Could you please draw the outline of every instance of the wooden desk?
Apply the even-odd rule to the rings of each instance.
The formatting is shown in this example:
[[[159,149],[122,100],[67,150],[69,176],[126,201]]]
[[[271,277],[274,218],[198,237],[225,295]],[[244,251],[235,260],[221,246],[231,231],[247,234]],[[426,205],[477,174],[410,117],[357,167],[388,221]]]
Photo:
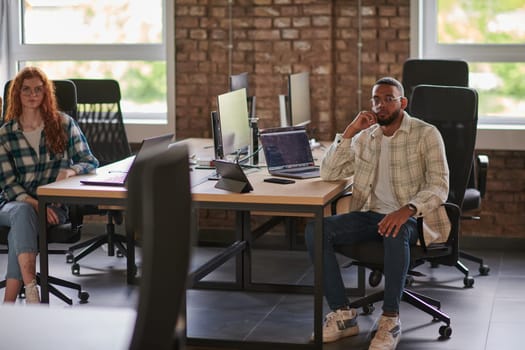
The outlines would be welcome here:
[[[87,350],[100,349],[127,350],[132,338],[136,315],[136,310],[124,308],[96,308],[92,307],[70,308],[58,308],[45,305],[24,305],[0,305],[0,329],[2,329],[1,345],[2,349],[32,349],[47,350],[64,349]]]
[[[322,259],[316,258],[322,256],[322,238],[324,210],[346,187],[347,181],[326,182],[318,178],[302,180],[297,180],[295,184],[283,185],[263,182],[263,179],[269,176],[265,168],[247,176],[254,188],[253,192],[241,194],[228,192],[214,187],[216,181],[201,181],[209,172],[192,170],[192,193],[194,210],[201,208],[234,210],[237,214],[236,227],[237,240],[223,257],[236,257],[236,279],[233,288],[255,291],[314,293],[314,329],[316,336],[314,343],[301,344],[319,349],[322,349],[322,302],[323,298],[322,277]],[[313,217],[315,221],[315,241],[314,286],[284,285],[251,283],[251,254],[248,243],[251,239],[250,212],[266,212],[287,213],[291,216],[301,213]],[[119,187],[93,186],[82,185],[79,181],[84,177],[93,175],[83,175],[74,177],[38,188],[39,211],[44,214],[46,204],[56,202],[69,203],[125,206],[127,189]],[[42,302],[49,303],[47,243],[45,215],[39,217],[40,231],[40,263]],[[127,232],[128,242],[128,282],[133,283],[134,275],[130,277],[130,272],[134,272],[134,245],[132,233]],[[188,338],[188,344],[212,345],[222,341],[214,339],[211,344],[205,339]],[[201,139],[196,141],[188,140],[191,152],[193,147],[204,147]],[[195,284],[205,275],[206,271],[202,270],[193,275]],[[213,288],[213,282],[199,282],[200,286]],[[264,343],[263,347],[282,347],[283,343],[268,344]],[[98,173],[107,171],[116,165],[110,165],[97,170]],[[212,263],[209,267],[214,268]],[[219,284],[219,288],[224,286]]]
[[[75,176],[64,180],[55,182],[47,185],[38,187],[37,192],[39,207],[39,213],[46,213],[46,205],[50,203],[79,204],[101,205],[125,207],[127,190],[123,187],[93,186],[84,185],[80,183],[80,179],[95,175],[91,174],[87,175]],[[48,268],[47,229],[47,220],[46,215],[39,215],[39,247],[40,265],[41,299],[41,303],[49,303]],[[134,239],[130,233],[127,240],[128,248],[127,266],[128,272],[128,282],[132,283],[135,271],[134,243]],[[117,168],[121,165],[122,161],[97,169],[97,173],[104,173]],[[129,276],[133,273],[133,277]]]
[[[237,262],[236,287],[243,290],[271,292],[285,292],[314,293],[314,331],[316,336],[313,344],[301,344],[319,349],[323,348],[321,339],[323,291],[322,282],[322,259],[316,258],[322,256],[323,246],[322,238],[324,210],[346,187],[347,181],[326,182],[318,178],[302,180],[297,180],[295,184],[283,185],[263,182],[264,178],[268,177],[266,170],[261,170],[255,173],[249,173],[248,178],[254,189],[252,192],[240,194],[225,191],[214,187],[215,183],[208,181],[192,188],[193,199],[195,208],[235,210],[237,214],[236,227],[236,244],[241,254],[236,255]],[[315,241],[314,286],[288,285],[282,285],[263,283],[252,283],[251,278],[251,253],[249,248],[251,239],[250,212],[267,212],[288,213],[291,217],[296,213],[308,213],[315,219]],[[187,337],[188,344],[208,346],[217,345],[223,341],[214,339],[212,344],[204,339]],[[283,347],[283,342],[273,344],[258,344],[266,348]],[[214,282],[203,283],[198,284],[212,289]],[[231,345],[230,341],[224,341],[223,346]],[[248,348],[258,345],[251,342]]]

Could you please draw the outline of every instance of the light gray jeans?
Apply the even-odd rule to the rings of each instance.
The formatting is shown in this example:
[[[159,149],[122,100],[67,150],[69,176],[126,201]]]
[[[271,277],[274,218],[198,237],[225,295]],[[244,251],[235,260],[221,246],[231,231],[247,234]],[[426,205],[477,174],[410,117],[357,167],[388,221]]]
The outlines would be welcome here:
[[[0,226],[9,226],[10,230],[8,236],[8,261],[6,279],[16,279],[21,280],[22,278],[20,267],[18,261],[18,255],[22,253],[34,253],[38,252],[38,215],[31,205],[24,202],[12,201],[5,204],[0,210]],[[62,224],[67,221],[67,209],[62,207],[57,207],[53,206],[52,208],[58,215]]]

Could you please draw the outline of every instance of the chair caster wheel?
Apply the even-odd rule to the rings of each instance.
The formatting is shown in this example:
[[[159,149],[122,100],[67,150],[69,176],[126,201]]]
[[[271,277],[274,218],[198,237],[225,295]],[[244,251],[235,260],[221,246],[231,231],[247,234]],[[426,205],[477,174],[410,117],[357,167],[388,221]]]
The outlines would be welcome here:
[[[474,278],[469,276],[467,277],[465,277],[463,281],[464,282],[464,286],[467,288],[472,288],[474,284]]]
[[[374,304],[370,304],[362,307],[363,314],[366,315],[372,314],[374,312],[375,308],[373,305]]]
[[[78,296],[79,300],[80,298],[80,303],[83,304],[88,302],[89,296],[90,296],[88,292],[84,291],[79,291]]]
[[[80,265],[77,263],[76,263],[71,266],[71,271],[73,275],[80,275]]]
[[[489,274],[490,269],[488,265],[484,264],[479,266],[479,271],[482,276],[485,276]]]
[[[70,252],[69,251],[66,255],[66,262],[69,263],[73,263],[74,261],[74,254]]]
[[[373,287],[375,287],[379,285],[381,281],[382,277],[382,272],[378,270],[374,270],[370,272],[369,277],[369,285]]]
[[[116,256],[119,258],[121,258],[125,256],[120,250],[117,250]]]
[[[444,338],[450,338],[450,337],[452,333],[452,329],[451,327],[447,325],[444,325],[439,328],[439,334]]]

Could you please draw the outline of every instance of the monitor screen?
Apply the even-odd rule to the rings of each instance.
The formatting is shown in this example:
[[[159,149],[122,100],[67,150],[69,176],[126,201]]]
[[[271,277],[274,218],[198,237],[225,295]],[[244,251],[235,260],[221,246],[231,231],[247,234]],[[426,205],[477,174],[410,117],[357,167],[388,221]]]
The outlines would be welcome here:
[[[255,110],[255,96],[249,96],[249,92],[248,72],[244,72],[239,74],[233,75],[230,76],[230,91],[238,90],[243,88],[246,89],[247,101],[248,105],[249,117],[253,119],[256,115]]]
[[[289,121],[291,126],[299,126],[309,124],[311,119],[310,100],[309,72],[302,72],[304,73],[291,74],[289,77],[288,95],[289,103]]]
[[[238,90],[244,88],[246,89],[246,95],[249,96],[248,81],[248,72],[244,72],[239,74],[230,76],[230,91],[233,91]]]
[[[237,153],[245,151],[251,143],[250,133],[251,133],[249,124],[248,111],[246,93],[246,89],[242,89],[229,92],[218,96],[218,109],[222,142],[222,148],[225,155]]]

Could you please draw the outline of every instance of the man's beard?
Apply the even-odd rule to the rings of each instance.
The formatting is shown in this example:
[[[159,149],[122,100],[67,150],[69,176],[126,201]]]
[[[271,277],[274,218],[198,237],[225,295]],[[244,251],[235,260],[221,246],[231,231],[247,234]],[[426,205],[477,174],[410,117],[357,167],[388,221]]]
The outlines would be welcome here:
[[[389,125],[397,119],[401,113],[399,112],[401,112],[400,108],[389,115],[387,118],[383,119],[377,118],[377,123],[381,126],[387,126]]]

